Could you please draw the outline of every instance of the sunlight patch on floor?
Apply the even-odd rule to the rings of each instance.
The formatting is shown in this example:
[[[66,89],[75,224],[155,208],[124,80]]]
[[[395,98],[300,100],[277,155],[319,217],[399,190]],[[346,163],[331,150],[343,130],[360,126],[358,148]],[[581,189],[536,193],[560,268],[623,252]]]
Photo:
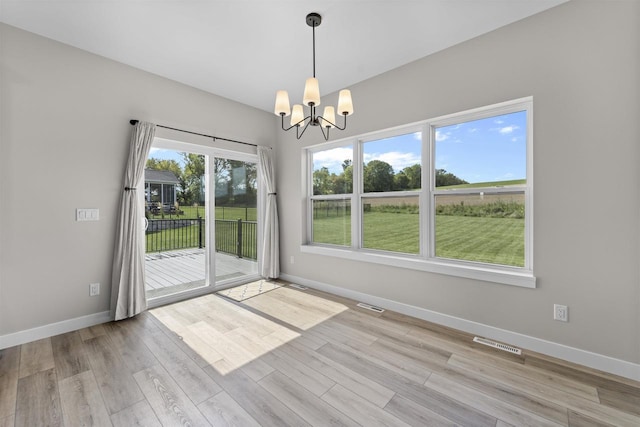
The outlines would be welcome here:
[[[224,375],[253,363],[258,363],[262,356],[301,336],[295,329],[305,330],[326,320],[347,309],[346,306],[291,289],[285,286],[257,296],[243,302],[249,309],[213,294],[153,309],[150,313],[202,358],[202,360]],[[215,313],[215,319],[208,315]]]

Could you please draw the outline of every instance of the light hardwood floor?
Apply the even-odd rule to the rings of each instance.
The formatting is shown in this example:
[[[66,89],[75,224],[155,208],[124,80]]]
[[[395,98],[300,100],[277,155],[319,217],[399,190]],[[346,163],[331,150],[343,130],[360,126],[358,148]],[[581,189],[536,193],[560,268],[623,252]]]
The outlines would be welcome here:
[[[380,314],[357,308],[354,301],[312,290],[301,291],[287,286],[238,303],[213,294],[152,310],[133,319],[96,326],[0,351],[0,426],[180,426],[432,426],[640,426],[640,383],[529,352],[519,357],[474,344],[470,335],[388,311]]]

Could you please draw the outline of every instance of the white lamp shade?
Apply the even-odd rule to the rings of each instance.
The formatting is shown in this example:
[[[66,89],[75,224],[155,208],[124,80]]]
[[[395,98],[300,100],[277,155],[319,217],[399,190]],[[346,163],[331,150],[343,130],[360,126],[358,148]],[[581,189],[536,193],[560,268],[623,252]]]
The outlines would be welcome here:
[[[303,120],[304,118],[304,114],[302,105],[296,103],[293,107],[292,111],[291,120],[291,126],[293,126],[297,124]],[[300,123],[301,126],[305,123]]]
[[[278,90],[276,94],[275,109],[274,111],[276,115],[284,114],[284,116],[288,116],[290,113],[290,106],[289,99],[287,91],[283,90]]]
[[[353,107],[351,95],[350,90],[341,90],[339,93],[338,110],[339,114],[346,114],[348,115],[353,114]]]
[[[319,83],[316,78],[309,78],[306,80],[303,99],[303,103],[309,107],[312,102],[315,107],[316,106],[320,105],[320,98]]]
[[[336,120],[335,117],[335,110],[333,106],[326,106],[323,113],[322,118],[323,118],[322,122],[322,126],[325,127],[335,127],[334,124]]]

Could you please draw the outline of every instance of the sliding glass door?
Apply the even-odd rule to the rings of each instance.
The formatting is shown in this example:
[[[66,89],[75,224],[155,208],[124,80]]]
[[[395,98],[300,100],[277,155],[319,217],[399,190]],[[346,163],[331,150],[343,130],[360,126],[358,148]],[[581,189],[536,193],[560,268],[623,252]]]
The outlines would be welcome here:
[[[258,273],[257,262],[257,168],[256,163],[220,157],[216,157],[214,161],[215,169],[215,233],[216,261],[215,275],[216,283],[223,283],[228,280],[248,275],[254,275]]]
[[[258,267],[257,262],[258,218],[257,205],[258,181],[255,155],[231,152],[184,143],[156,138],[153,145],[146,165],[144,189],[146,253],[145,261],[147,298],[151,306],[205,293],[210,291],[257,278]]]

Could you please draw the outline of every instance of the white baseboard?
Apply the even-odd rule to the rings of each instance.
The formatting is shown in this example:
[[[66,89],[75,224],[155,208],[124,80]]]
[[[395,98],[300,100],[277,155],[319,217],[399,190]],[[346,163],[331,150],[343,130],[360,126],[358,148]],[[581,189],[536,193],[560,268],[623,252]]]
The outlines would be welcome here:
[[[0,335],[0,349],[6,348],[65,333],[111,321],[110,311],[105,311],[88,315],[62,321],[34,328],[5,335]]]
[[[282,279],[340,296],[367,303],[431,322],[502,342],[585,366],[638,381],[640,381],[640,364],[634,363],[549,341],[502,329],[399,302],[336,286],[287,274],[280,274]]]

